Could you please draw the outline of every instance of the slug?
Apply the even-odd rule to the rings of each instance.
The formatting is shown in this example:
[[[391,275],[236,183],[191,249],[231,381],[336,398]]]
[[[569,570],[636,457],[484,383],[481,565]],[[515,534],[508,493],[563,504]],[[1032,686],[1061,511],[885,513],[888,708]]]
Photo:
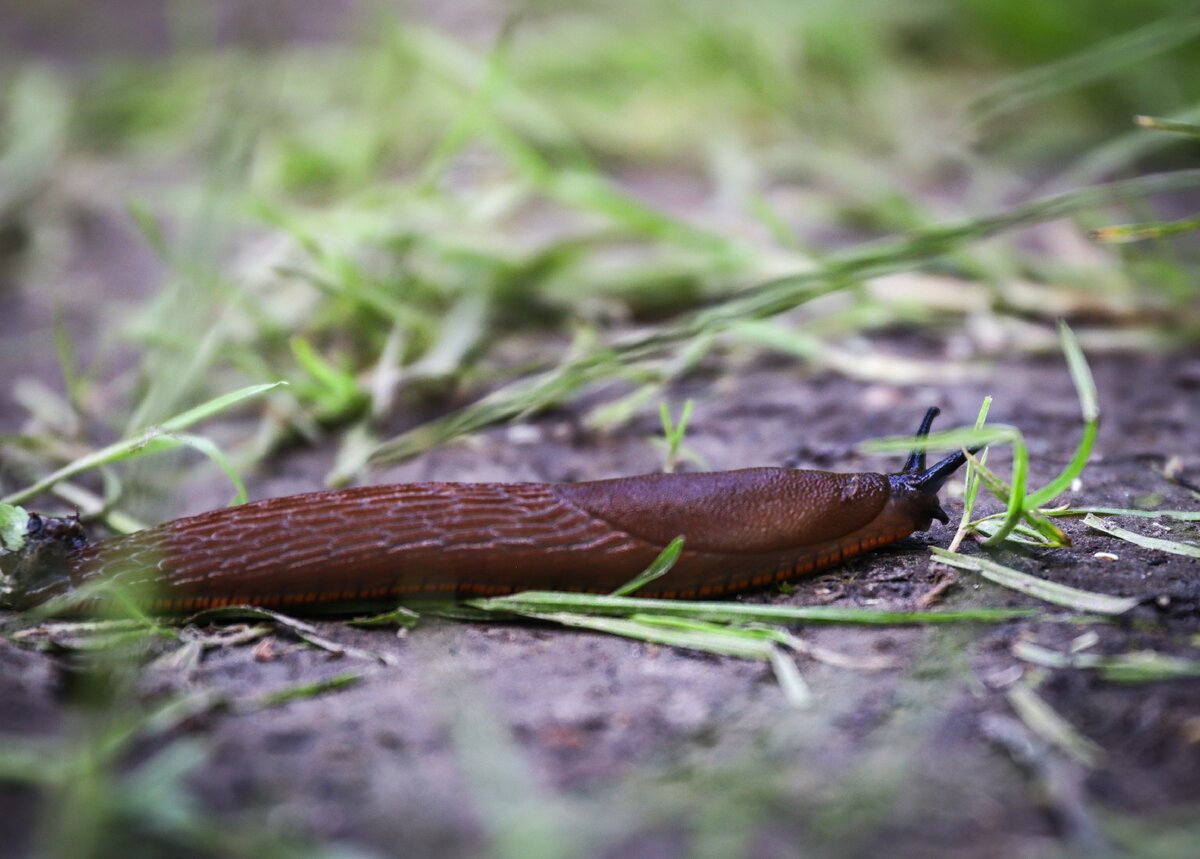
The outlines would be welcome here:
[[[88,543],[78,520],[29,515],[26,544],[9,565],[9,602],[23,608],[96,582],[114,583],[151,613],[176,613],[243,604],[299,611],[334,608],[410,596],[463,598],[537,589],[611,593],[646,568],[669,542],[682,534],[685,544],[674,568],[636,594],[655,598],[712,598],[769,586],[894,542],[947,518],[936,493],[966,459],[960,450],[927,469],[924,451],[914,451],[898,474],[843,473],[766,467],[707,473],[658,474],[576,483],[414,483],[324,491],[269,499],[182,518],[124,536]],[[929,409],[916,436],[925,437],[938,409]]]

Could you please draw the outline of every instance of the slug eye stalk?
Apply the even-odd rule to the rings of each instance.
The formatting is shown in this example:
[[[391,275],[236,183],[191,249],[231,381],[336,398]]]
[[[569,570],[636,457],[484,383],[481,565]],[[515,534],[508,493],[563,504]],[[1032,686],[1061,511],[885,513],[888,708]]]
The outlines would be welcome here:
[[[926,453],[924,449],[913,449],[907,459],[898,475],[906,477],[905,484],[914,490],[923,492],[936,493],[954,472],[966,462],[966,458],[962,451],[952,453],[931,467],[926,468]],[[940,413],[939,407],[930,407],[925,414],[915,434],[915,438],[922,439],[928,436],[933,421]],[[975,454],[981,448],[973,448],[970,453]]]
[[[900,473],[908,474],[925,471],[926,466],[926,453],[924,449],[914,449],[909,455]],[[930,407],[925,414],[915,435],[918,439],[927,437],[933,421],[940,413],[940,409],[936,407]]]
[[[961,450],[952,453],[930,467],[926,467],[926,452],[922,449],[914,449],[908,456],[901,471],[888,477],[894,493],[908,499],[915,509],[919,508],[932,519],[947,523],[950,519],[940,505],[937,493],[953,473],[966,462],[966,456]],[[941,412],[937,407],[931,407],[927,411],[915,435],[918,439],[928,436],[932,422]]]
[[[952,474],[966,462],[966,455],[961,451],[956,451],[926,470],[918,474],[909,484],[922,492],[937,493]],[[979,448],[971,449],[972,454],[978,452]]]

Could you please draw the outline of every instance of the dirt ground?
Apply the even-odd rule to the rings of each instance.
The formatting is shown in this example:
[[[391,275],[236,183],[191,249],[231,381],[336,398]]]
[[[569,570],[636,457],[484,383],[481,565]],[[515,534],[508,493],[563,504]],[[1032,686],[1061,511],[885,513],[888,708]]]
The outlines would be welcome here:
[[[1061,650],[1090,630],[1099,636],[1096,652],[1185,651],[1200,630],[1200,570],[1194,560],[1142,550],[1066,522],[1074,547],[1001,559],[1055,581],[1150,601],[1129,620],[1099,626],[1049,621],[932,628],[814,628],[802,630],[809,642],[855,655],[890,655],[899,667],[866,673],[800,660],[818,702],[806,713],[789,709],[767,666],[547,627],[430,621],[405,634],[319,623],[326,638],[391,656],[385,667],[338,657],[277,636],[269,646],[216,648],[193,671],[147,669],[139,679],[139,695],[214,689],[243,703],[269,691],[358,669],[367,675],[357,686],[272,709],[209,713],[186,728],[208,751],[188,784],[221,819],[266,822],[285,831],[408,855],[475,856],[529,814],[552,821],[585,856],[689,856],[708,826],[728,826],[754,856],[826,855],[977,856],[1047,855],[1060,848],[1086,850],[1102,843],[1101,824],[1154,828],[1194,817],[1200,796],[1200,680],[1123,686],[1077,671],[1052,671],[1039,691],[1052,706],[1105,752],[1091,771],[1044,747],[1016,764],[1004,730],[1017,726],[1004,691],[1027,667],[1009,652],[1019,638]],[[885,469],[893,463],[859,456],[853,445],[866,437],[909,431],[924,404],[939,403],[947,424],[969,423],[983,393],[995,395],[993,419],[1021,426],[1032,444],[1035,480],[1044,480],[1069,460],[1078,427],[1069,380],[1059,361],[998,366],[989,380],[952,390],[874,388],[764,363],[733,376],[694,379],[676,393],[698,403],[688,443],[715,468],[782,463],[841,470]],[[1095,361],[1105,421],[1094,463],[1070,498],[1075,504],[1195,506],[1187,490],[1155,473],[1168,457],[1179,456],[1183,476],[1200,474],[1195,364],[1179,358],[1124,358]],[[587,479],[652,470],[659,458],[650,421],[613,437],[588,437],[563,412],[536,421],[517,445],[503,428],[380,475],[378,479]],[[929,563],[924,545],[949,540],[945,526],[798,584],[794,593],[754,597],[781,603],[909,608],[947,573]],[[55,735],[71,724],[71,660],[1,643],[0,732]],[[23,791],[4,789],[5,855],[21,855],[34,830],[36,800]],[[1038,605],[964,573],[943,600],[944,607]],[[299,454],[253,486],[256,498],[299,489],[300,475],[317,473],[313,454]],[[1160,523],[1152,533],[1194,540],[1195,526]],[[1118,562],[1093,558],[1100,549],[1118,554]]]

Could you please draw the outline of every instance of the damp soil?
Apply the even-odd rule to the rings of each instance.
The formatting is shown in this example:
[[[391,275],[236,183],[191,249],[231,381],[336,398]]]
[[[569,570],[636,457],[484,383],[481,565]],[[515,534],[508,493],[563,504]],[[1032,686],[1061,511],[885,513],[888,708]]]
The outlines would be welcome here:
[[[499,829],[549,819],[587,856],[689,856],[713,815],[732,817],[754,856],[790,856],[801,847],[821,855],[957,856],[1043,855],[1046,850],[1091,850],[1112,826],[1168,827],[1200,806],[1200,680],[1121,685],[1073,670],[1039,672],[1043,699],[1105,752],[1090,769],[1035,740],[1022,759],[1009,734],[1027,739],[1005,694],[1031,668],[1011,653],[1021,639],[1063,651],[1094,631],[1094,653],[1142,650],[1191,654],[1200,628],[1200,562],[1123,544],[1067,519],[1072,548],[1003,555],[1001,560],[1053,581],[1147,600],[1131,617],[1104,624],[1035,620],[983,626],[802,629],[808,643],[861,658],[887,656],[895,668],[862,672],[799,659],[817,700],[808,712],[790,709],[768,666],[547,626],[430,620],[404,632],[317,621],[322,637],[386,657],[389,664],[330,654],[280,634],[248,645],[213,648],[192,668],[143,667],[132,695],[154,700],[167,693],[215,691],[242,706],[276,690],[353,671],[364,676],[358,684],[269,709],[212,710],[187,724],[185,733],[208,751],[187,784],[216,819],[265,825],[316,840],[346,842],[405,855],[470,856],[495,846]],[[671,395],[697,402],[687,442],[713,469],[780,463],[839,470],[883,470],[893,463],[856,452],[862,439],[910,430],[925,404],[939,404],[947,424],[970,423],[983,393],[995,396],[992,419],[1018,425],[1031,442],[1034,480],[1046,480],[1070,459],[1080,425],[1069,380],[1059,360],[999,365],[989,378],[953,390],[872,386],[770,363],[688,381]],[[1188,359],[1127,356],[1094,361],[1105,418],[1096,456],[1068,500],[1077,505],[1196,507],[1192,492],[1161,474],[1165,466],[1185,481],[1200,477],[1200,400]],[[660,460],[651,419],[604,437],[581,432],[574,413],[563,411],[426,455],[378,477],[382,480],[577,480],[651,471]],[[911,608],[937,588],[939,607],[1038,606],[1036,602],[963,574],[946,588],[947,570],[930,564],[926,546],[948,541],[949,527],[936,529],[795,584],[794,590],[745,597],[780,604]],[[77,658],[0,641],[0,728],[7,736],[59,734],[78,717],[71,690]],[[327,458],[298,450],[253,485],[257,497],[316,486]],[[27,791],[5,788],[0,818],[17,845],[30,843],[39,799]],[[1195,525],[1136,519],[1131,526],[1158,536],[1195,539]]]

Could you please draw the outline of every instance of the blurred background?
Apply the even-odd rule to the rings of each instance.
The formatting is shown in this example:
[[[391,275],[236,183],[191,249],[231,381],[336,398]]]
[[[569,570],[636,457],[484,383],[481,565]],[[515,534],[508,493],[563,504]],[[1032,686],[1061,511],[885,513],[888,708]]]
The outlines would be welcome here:
[[[780,349],[799,361],[842,370],[873,347],[864,337],[902,325],[948,341],[959,358],[1055,349],[1046,319],[1073,318],[1089,348],[1153,348],[1196,342],[1195,235],[1106,248],[1086,239],[1083,228],[1192,215],[1196,198],[1187,188],[1119,213],[1081,205],[1080,219],[979,243],[987,225],[971,220],[1018,203],[1108,180],[1197,163],[1195,138],[1134,128],[1134,114],[1195,118],[1200,95],[1195,6],[1176,2],[898,2],[610,3],[156,2],[6,4],[0,31],[4,135],[0,170],[1,418],[14,431],[30,415],[56,436],[72,411],[126,434],[236,385],[289,380],[247,458],[252,461],[290,438],[318,439],[326,427],[363,426],[340,476],[353,475],[377,443],[532,370],[555,366],[632,327],[660,325],[781,276],[818,269],[865,241],[955,221],[966,226],[919,278],[854,290],[805,310],[788,329],[749,327],[692,350]],[[661,350],[568,379],[557,399],[600,376],[651,387],[702,357]],[[598,421],[617,421],[651,405],[653,389]],[[888,268],[911,267],[912,248],[882,255]],[[412,437],[397,457],[425,449],[431,439]]]

